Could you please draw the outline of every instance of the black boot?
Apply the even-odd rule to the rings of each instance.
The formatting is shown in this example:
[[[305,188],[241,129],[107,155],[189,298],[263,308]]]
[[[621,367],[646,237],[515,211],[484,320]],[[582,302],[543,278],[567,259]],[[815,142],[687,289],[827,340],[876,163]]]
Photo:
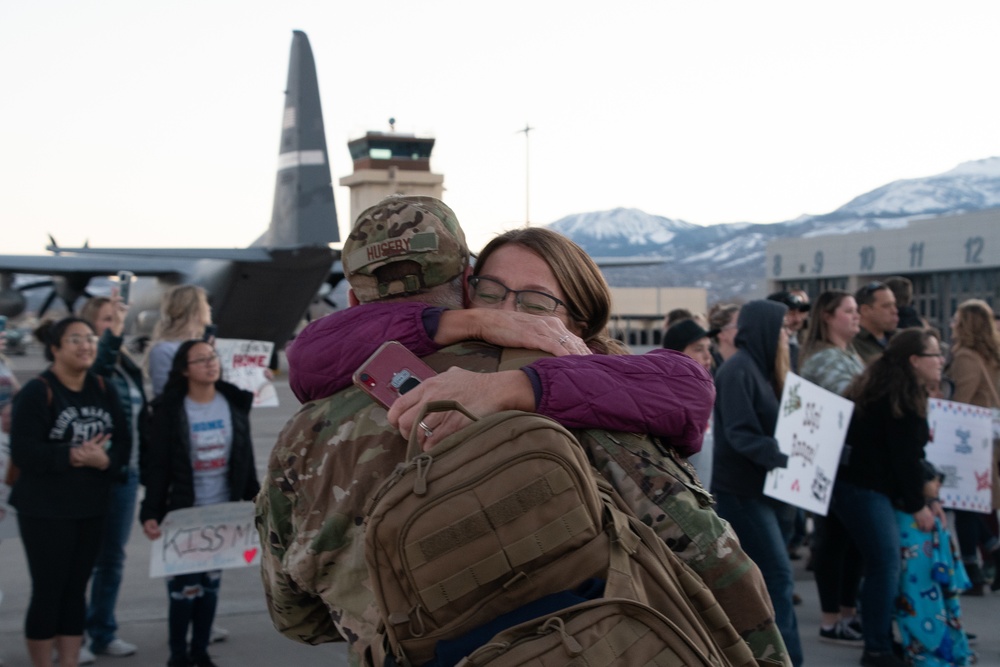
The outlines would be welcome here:
[[[984,592],[983,588],[985,583],[982,571],[978,563],[964,563],[969,578],[972,584],[971,588],[961,594],[968,596],[983,596]]]

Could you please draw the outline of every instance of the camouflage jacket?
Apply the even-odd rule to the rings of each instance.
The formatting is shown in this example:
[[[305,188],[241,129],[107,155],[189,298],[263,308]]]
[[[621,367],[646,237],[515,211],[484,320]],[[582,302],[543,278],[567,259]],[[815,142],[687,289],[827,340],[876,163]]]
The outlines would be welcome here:
[[[850,347],[846,350],[831,346],[817,351],[807,358],[801,368],[799,374],[807,380],[841,396],[853,379],[864,371],[864,363],[859,355]]]
[[[361,658],[373,637],[378,621],[364,555],[364,522],[366,501],[405,456],[406,442],[388,422],[386,410],[353,386],[330,397],[304,405],[282,430],[270,458],[262,489],[257,498],[255,520],[263,548],[261,568],[268,609],[276,629],[293,640],[313,644],[345,640],[349,643],[351,664],[361,664]],[[439,373],[454,365],[474,371],[496,371],[500,349],[480,343],[464,343],[450,346],[423,359]]]
[[[277,629],[290,638],[312,644],[347,639],[353,664],[359,664],[378,623],[364,557],[364,510],[367,500],[404,455],[406,443],[386,421],[386,412],[353,387],[304,406],[283,430],[273,451],[262,490],[257,499],[256,521],[263,545],[262,574],[270,614]],[[670,548],[703,578],[756,656],[787,661],[785,647],[774,624],[773,613],[760,571],[742,550],[732,530],[711,508],[711,496],[702,488],[692,468],[673,453],[645,436],[590,430],[576,432],[596,466],[640,516],[653,527]],[[436,371],[455,365],[471,370],[494,372],[499,364],[499,349],[483,344],[465,342],[424,358]]]

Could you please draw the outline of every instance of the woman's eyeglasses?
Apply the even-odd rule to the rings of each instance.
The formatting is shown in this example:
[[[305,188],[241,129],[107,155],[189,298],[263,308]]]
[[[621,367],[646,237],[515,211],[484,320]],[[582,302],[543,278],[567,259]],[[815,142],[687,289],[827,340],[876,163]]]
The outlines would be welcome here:
[[[205,365],[219,360],[219,356],[217,354],[213,354],[208,356],[196,358],[188,361],[188,366],[195,365]]]
[[[64,342],[74,346],[87,345],[96,345],[100,338],[95,334],[84,335],[78,334],[73,334],[65,337],[63,340]]]
[[[569,311],[568,307],[564,302],[549,294],[534,290],[512,290],[502,283],[494,279],[478,276],[470,276],[468,282],[472,290],[472,300],[474,304],[489,307],[494,307],[504,302],[509,294],[513,294],[515,298],[516,309],[521,312],[539,315],[552,315],[560,305]]]

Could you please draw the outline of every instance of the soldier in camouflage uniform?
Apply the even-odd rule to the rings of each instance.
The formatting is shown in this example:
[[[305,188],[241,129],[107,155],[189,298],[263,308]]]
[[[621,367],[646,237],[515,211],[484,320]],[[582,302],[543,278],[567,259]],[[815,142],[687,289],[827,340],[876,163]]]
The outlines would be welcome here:
[[[290,638],[312,644],[348,640],[351,664],[360,664],[374,634],[379,615],[373,602],[364,555],[364,507],[371,494],[405,456],[406,442],[387,420],[385,410],[354,386],[322,400],[306,404],[284,428],[271,454],[263,487],[256,501],[256,524],[263,544],[262,575],[270,614],[277,629]],[[384,298],[430,302],[460,309],[469,254],[462,232],[452,211],[436,199],[421,197],[390,198],[362,213],[344,248],[343,261],[357,299],[363,302]],[[457,344],[424,359],[437,372],[456,365],[475,371],[496,371],[500,350],[482,343]]]
[[[269,609],[278,630],[296,640],[314,644],[345,639],[351,644],[351,664],[359,664],[374,634],[379,615],[373,603],[364,556],[363,522],[365,502],[405,454],[406,442],[386,420],[386,412],[356,388],[348,388],[331,397],[305,405],[284,429],[273,451],[264,484],[257,501],[257,524],[264,549],[262,571]],[[712,511],[709,498],[690,469],[673,458],[665,458],[648,437],[585,430],[579,434],[596,464],[637,511],[680,556],[704,578],[757,656],[788,662],[759,571],[743,552],[731,530]],[[402,299],[425,301],[434,296],[442,306],[448,297],[444,285],[452,270],[462,270],[467,253],[463,239],[450,257],[462,256],[462,265],[422,265],[408,277],[384,280],[377,270],[394,251],[403,254],[407,247],[430,247],[452,233],[462,238],[453,214],[440,208],[431,213],[418,202],[414,211],[395,210],[390,225],[405,216],[409,224],[394,226],[416,236],[436,226],[437,239],[426,236],[417,245],[396,239],[391,243],[367,233],[376,221],[365,224],[365,212],[345,246],[345,269],[350,275],[357,261],[371,268],[349,276],[359,300],[368,301],[417,289],[427,290]],[[464,343],[448,347],[424,359],[438,372],[454,365],[483,373],[497,370],[500,349],[481,343]],[[364,247],[379,244],[373,252]]]

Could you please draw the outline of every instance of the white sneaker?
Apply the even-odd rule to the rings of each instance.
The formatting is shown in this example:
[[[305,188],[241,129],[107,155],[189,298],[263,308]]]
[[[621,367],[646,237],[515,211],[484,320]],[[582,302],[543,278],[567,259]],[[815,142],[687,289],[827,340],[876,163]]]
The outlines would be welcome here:
[[[229,631],[219,626],[213,624],[210,635],[210,643],[216,643],[226,641],[230,635]]]
[[[79,652],[78,663],[80,665],[86,665],[95,663],[96,659],[95,655],[90,650],[86,645],[82,645]]]
[[[133,655],[137,650],[137,646],[118,638],[116,638],[106,645],[103,650],[99,652],[102,655],[106,655],[118,657],[123,657]]]

